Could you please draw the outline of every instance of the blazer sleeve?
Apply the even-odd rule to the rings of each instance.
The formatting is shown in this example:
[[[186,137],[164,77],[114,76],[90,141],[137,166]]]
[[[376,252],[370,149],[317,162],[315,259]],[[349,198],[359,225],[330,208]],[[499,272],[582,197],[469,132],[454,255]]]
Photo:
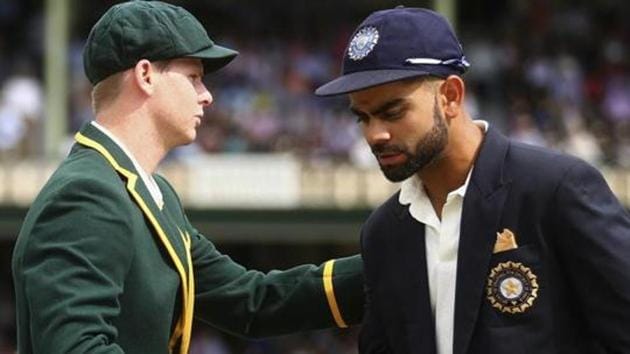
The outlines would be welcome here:
[[[583,162],[578,162],[569,169],[558,188],[555,202],[558,249],[582,309],[590,331],[603,347],[612,353],[630,352],[630,216],[615,197],[601,175],[597,170]]]
[[[22,288],[27,297],[18,301],[28,301],[32,353],[123,353],[122,349],[116,344],[117,330],[111,322],[120,312],[118,298],[123,291],[124,277],[133,257],[133,247],[127,247],[130,230],[125,221],[125,215],[111,190],[93,181],[77,181],[69,184],[58,192],[39,212],[25,241],[24,251],[14,262],[14,274],[17,286]]]
[[[364,298],[363,289],[363,263],[360,255],[328,261],[321,265],[302,265],[286,270],[276,270],[266,273],[245,268],[217,250],[212,242],[194,228],[187,219],[177,195],[168,181],[160,176],[155,179],[164,186],[165,196],[172,199],[179,204],[180,216],[191,238],[191,251],[195,280],[195,317],[225,331],[240,336],[251,338],[273,336],[309,330],[333,327],[343,328],[360,322],[363,315]]]
[[[286,270],[276,270],[266,273],[246,269],[218,251],[213,244],[191,227],[193,238],[192,256],[195,275],[195,316],[219,328],[237,335],[254,338],[278,335],[302,331],[332,327],[346,327],[360,322],[364,303],[362,261],[359,255],[329,261],[321,265],[302,265]]]

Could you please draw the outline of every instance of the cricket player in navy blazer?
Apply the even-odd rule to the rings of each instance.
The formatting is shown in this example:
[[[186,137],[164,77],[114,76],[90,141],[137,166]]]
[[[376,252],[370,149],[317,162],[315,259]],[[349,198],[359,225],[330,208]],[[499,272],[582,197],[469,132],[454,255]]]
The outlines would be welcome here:
[[[466,87],[462,75],[470,66],[452,29],[443,17],[427,9],[399,8],[372,13],[355,31],[345,53],[342,76],[319,88],[315,94],[327,96],[349,93],[351,109],[357,116],[364,135],[388,180],[402,181],[401,190],[376,209],[364,225],[361,237],[367,295],[366,312],[359,345],[360,353],[484,354],[603,353],[630,353],[630,218],[597,170],[581,160],[557,152],[510,141],[485,121],[472,121],[464,106]]]

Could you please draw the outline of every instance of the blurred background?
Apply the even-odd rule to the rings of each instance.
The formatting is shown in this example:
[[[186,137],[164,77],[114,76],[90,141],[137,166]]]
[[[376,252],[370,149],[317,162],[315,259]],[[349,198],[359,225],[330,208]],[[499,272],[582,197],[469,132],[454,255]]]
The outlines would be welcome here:
[[[358,252],[358,229],[371,210],[399,188],[382,177],[343,98],[315,98],[314,89],[338,74],[344,48],[354,28],[372,11],[402,5],[435,8],[451,18],[472,67],[466,75],[468,106],[474,118],[485,119],[512,138],[578,155],[600,169],[621,201],[630,206],[630,24],[630,2],[621,0],[501,0],[434,1],[344,0],[245,1],[215,0],[211,1],[171,1],[198,16],[216,42],[239,50],[241,55],[225,69],[205,79],[216,101],[208,108],[196,142],[173,152],[160,168],[179,192],[194,224],[224,252],[246,266],[264,270],[289,267],[304,262],[317,262]],[[90,85],[83,73],[81,51],[89,30],[108,7],[120,1],[39,0],[0,0],[0,354],[15,352],[15,329],[10,261],[13,244],[29,203],[71,146],[73,133],[84,123],[91,120]],[[261,341],[244,341],[197,323],[191,354],[264,353],[355,353],[357,328],[314,332]]]

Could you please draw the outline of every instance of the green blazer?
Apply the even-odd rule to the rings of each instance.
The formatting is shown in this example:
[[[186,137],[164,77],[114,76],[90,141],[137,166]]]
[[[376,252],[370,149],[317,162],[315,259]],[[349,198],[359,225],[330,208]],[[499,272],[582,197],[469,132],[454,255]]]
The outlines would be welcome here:
[[[19,353],[186,353],[189,347],[193,316],[227,332],[248,337],[274,336],[299,331],[354,324],[360,321],[364,302],[363,291],[362,263],[359,256],[329,261],[320,266],[304,265],[283,271],[260,272],[246,269],[218,251],[213,244],[189,223],[176,193],[163,177],[154,175],[164,198],[164,207],[158,207],[126,154],[112,140],[91,124],[87,124],[76,136],[77,143],[34,201],[25,219],[14,249],[12,268],[15,285]]]

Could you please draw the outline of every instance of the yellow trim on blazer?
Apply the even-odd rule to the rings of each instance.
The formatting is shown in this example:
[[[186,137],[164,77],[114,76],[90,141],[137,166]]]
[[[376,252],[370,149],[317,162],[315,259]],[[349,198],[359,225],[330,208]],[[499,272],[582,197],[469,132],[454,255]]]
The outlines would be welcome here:
[[[189,304],[189,305],[186,309],[186,321],[184,324],[184,328],[192,328],[192,324],[194,311],[194,305],[195,287],[191,251],[191,239],[189,233],[186,231],[184,235],[180,229],[180,234],[187,250],[186,254],[189,271],[188,276],[188,293],[189,299],[194,299]],[[185,349],[182,344],[182,353],[188,353],[188,347],[190,343],[191,339],[191,331],[184,331],[182,338],[182,343],[186,343]]]
[[[341,328],[346,328],[348,327],[341,315],[336,299],[334,292],[333,281],[332,277],[333,273],[334,261],[336,260],[330,260],[325,263],[324,267],[323,276],[323,280],[324,288],[330,309],[333,315],[336,325]]]
[[[192,317],[194,305],[194,280],[190,249],[190,237],[188,237],[188,243],[185,242],[189,276],[187,276],[181,261],[175,251],[166,234],[157,220],[142,198],[135,189],[138,176],[132,172],[120,166],[114,158],[104,146],[97,142],[91,139],[86,137],[79,132],[75,136],[75,140],[79,143],[95,150],[105,157],[106,159],[113,167],[117,171],[127,178],[127,188],[141,209],[157,232],[158,235],[173,261],[182,281],[182,287],[183,303],[182,316],[178,322],[169,342],[170,352],[181,334],[182,339],[179,353],[184,354],[188,353],[192,328]]]

